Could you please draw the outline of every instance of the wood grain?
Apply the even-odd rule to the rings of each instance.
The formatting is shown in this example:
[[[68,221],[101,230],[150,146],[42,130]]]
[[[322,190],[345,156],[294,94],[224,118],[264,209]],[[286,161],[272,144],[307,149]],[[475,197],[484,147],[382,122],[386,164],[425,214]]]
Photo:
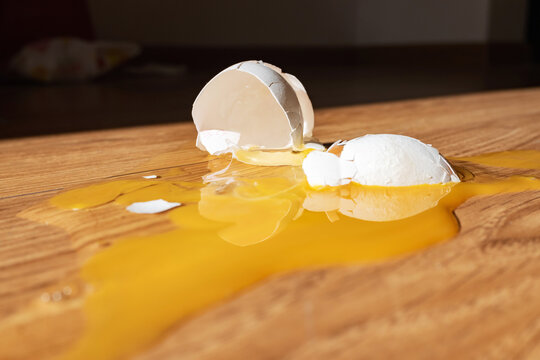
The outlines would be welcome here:
[[[305,271],[274,277],[221,304],[178,324],[162,339],[138,355],[136,359],[228,359],[251,358],[263,359],[436,358],[540,358],[540,191],[472,199],[455,211],[463,228],[456,238],[414,255],[370,266],[359,266]],[[85,225],[74,223],[67,213],[50,221],[62,228],[40,224],[17,216],[23,209],[31,219],[31,209],[62,190],[112,178],[160,172],[182,165],[185,177],[196,178],[206,171],[207,156],[194,148],[195,129],[190,123],[2,141],[0,148],[0,359],[29,359],[53,357],[74,341],[85,328],[80,298],[75,297],[64,306],[46,310],[39,306],[39,295],[62,284],[76,282],[78,268],[87,256],[114,241],[121,233],[163,230],[169,225],[158,222],[135,224],[128,219],[110,224],[112,230],[96,234],[90,222]],[[540,88],[318,110],[315,134],[323,143],[369,133],[397,133],[416,137],[439,148],[443,154],[451,157],[514,149],[540,149]],[[476,174],[487,172],[497,175],[526,174],[540,177],[540,171],[494,168],[469,164]]]

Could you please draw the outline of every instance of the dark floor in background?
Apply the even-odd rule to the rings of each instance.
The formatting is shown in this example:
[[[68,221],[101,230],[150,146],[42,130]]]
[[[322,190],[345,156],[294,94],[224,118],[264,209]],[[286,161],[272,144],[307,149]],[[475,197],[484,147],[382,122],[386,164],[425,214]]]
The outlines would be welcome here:
[[[191,106],[197,94],[204,85],[217,71],[213,68],[188,67],[177,76],[137,75],[122,71],[118,71],[93,82],[63,85],[46,85],[5,83],[0,86],[0,137],[5,138],[152,124],[191,121]],[[318,65],[306,66],[279,64],[302,81],[308,92],[315,108],[358,104],[492,90],[534,86],[540,85],[540,66],[531,64],[487,66],[417,65],[413,64],[397,65],[374,65],[340,66]]]

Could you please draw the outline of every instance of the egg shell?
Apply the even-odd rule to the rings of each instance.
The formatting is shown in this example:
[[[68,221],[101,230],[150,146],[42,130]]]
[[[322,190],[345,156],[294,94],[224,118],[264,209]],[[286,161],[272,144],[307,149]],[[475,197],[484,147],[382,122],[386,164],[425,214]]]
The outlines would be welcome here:
[[[350,162],[344,161],[334,154],[331,153],[314,150],[307,155],[302,164],[302,168],[307,178],[309,185],[314,187],[319,186],[336,186],[348,184],[354,176],[355,172],[354,165]]]
[[[232,152],[235,148],[276,149],[287,149],[300,150],[303,145],[303,137],[312,135],[314,121],[311,103],[303,86],[294,76],[282,73],[279,68],[261,61],[245,61],[229,67],[218,74],[206,84],[197,97],[193,105],[192,116],[198,131],[197,146],[203,150],[211,149],[210,153]],[[228,141],[220,141],[216,135],[221,131],[230,132],[222,134]],[[238,139],[231,137],[230,133],[240,133]],[[205,131],[213,131],[212,136],[205,137]]]
[[[126,207],[127,210],[134,213],[143,214],[153,214],[163,212],[182,205],[181,203],[175,202],[169,202],[165,200],[161,199],[156,199],[158,200],[154,200],[142,202],[135,202]]]
[[[315,151],[309,153],[303,163],[303,169],[308,182],[312,186],[338,186],[352,181],[363,185],[392,186],[408,186],[426,184],[437,184],[461,181],[450,165],[437,149],[418,140],[407,136],[388,134],[376,134],[374,135],[367,135],[348,141],[342,141],[330,147],[327,152]],[[342,152],[333,152],[339,147]]]

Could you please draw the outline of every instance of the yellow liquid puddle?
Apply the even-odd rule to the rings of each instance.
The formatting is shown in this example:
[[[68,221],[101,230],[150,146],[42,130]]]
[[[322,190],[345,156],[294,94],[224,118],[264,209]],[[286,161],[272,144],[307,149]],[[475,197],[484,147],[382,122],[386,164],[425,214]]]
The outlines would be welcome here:
[[[490,166],[523,169],[540,169],[540,151],[532,150],[517,150],[513,151],[507,151],[484,154],[470,157],[452,158],[451,159],[471,162]]]
[[[271,275],[302,269],[337,265],[375,262],[413,252],[451,238],[459,232],[459,225],[453,211],[466,200],[474,196],[540,189],[540,180],[530,177],[513,177],[481,183],[470,181],[454,184],[386,188],[353,184],[336,188],[313,189],[308,187],[299,167],[287,166],[261,168],[232,161],[228,167],[203,177],[204,182],[194,183],[164,178],[156,180],[118,180],[66,192],[51,199],[51,203],[62,209],[85,209],[113,202],[121,208],[133,203],[161,198],[173,202],[182,202],[182,206],[164,213],[138,216],[165,216],[176,226],[174,230],[149,236],[125,238],[95,255],[82,266],[81,277],[95,289],[85,299],[84,310],[87,318],[85,334],[61,359],[113,359],[132,354],[148,345],[183,318],[218,302]]]
[[[299,152],[283,151],[272,151],[250,150],[236,150],[234,154],[235,159],[244,163],[253,165],[264,166],[277,166],[286,165],[301,166],[304,159],[312,149],[308,149]]]

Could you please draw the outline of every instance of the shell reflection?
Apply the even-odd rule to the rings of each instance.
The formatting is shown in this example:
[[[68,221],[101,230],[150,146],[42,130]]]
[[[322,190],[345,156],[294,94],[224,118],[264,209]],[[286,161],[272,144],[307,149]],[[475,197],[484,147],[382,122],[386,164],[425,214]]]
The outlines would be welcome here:
[[[405,187],[392,187],[362,186],[355,183],[337,188],[325,189],[317,191],[308,191],[303,204],[304,209],[317,212],[336,212],[349,217],[369,221],[394,221],[410,217],[435,207],[441,199],[450,192],[455,183],[448,184],[424,185]]]
[[[267,168],[251,174],[247,171],[250,167],[232,160],[227,166],[205,176],[206,185],[200,190],[199,212],[201,216],[209,220],[228,224],[218,231],[218,235],[224,240],[235,245],[242,246],[252,245],[268,239],[281,231],[288,223],[301,217],[304,210],[312,212],[324,212],[331,223],[340,220],[339,214],[361,220],[382,222],[399,220],[413,216],[435,207],[441,199],[450,192],[455,183],[401,187],[362,186],[354,183],[334,188],[311,189],[307,186],[303,177],[295,167],[283,167]],[[252,221],[255,215],[258,221]]]

